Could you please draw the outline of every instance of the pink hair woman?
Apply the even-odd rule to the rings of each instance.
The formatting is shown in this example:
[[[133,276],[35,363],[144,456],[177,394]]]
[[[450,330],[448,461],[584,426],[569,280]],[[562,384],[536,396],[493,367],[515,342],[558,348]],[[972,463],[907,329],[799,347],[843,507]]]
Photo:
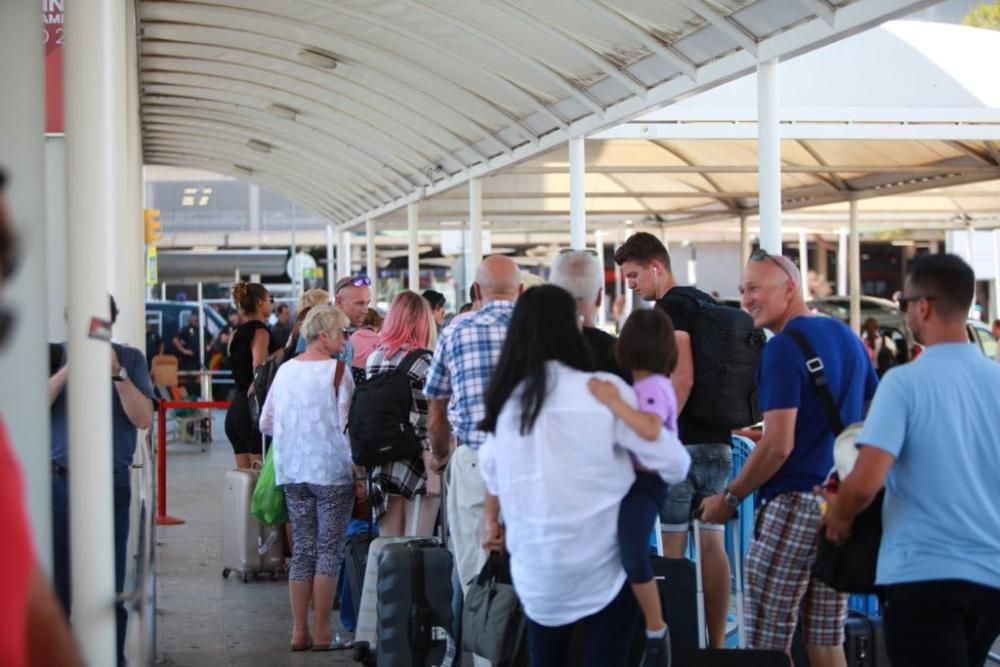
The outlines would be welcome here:
[[[440,502],[440,478],[433,472],[429,485],[426,461],[429,455],[429,442],[427,438],[427,423],[428,403],[423,390],[437,336],[436,327],[428,304],[420,295],[410,291],[404,291],[397,295],[391,305],[380,331],[379,344],[366,360],[366,379],[395,370],[411,352],[418,355],[408,372],[413,396],[410,419],[424,447],[424,454],[408,460],[400,460],[378,466],[372,469],[373,485],[369,500],[382,536],[408,535],[414,532],[410,528],[417,497],[422,496],[416,535],[431,535]]]

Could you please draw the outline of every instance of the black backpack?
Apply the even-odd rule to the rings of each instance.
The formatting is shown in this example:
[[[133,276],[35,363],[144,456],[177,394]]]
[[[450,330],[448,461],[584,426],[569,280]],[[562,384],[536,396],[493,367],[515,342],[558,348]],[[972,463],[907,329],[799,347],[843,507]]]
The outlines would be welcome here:
[[[407,460],[422,454],[422,445],[410,420],[413,398],[409,370],[421,355],[426,354],[427,350],[418,349],[410,352],[394,370],[376,375],[356,388],[349,414],[348,426],[354,464],[370,467],[399,460]]]
[[[675,292],[666,298],[684,302],[682,306],[692,312],[693,325],[689,332],[694,369],[694,384],[684,409],[701,422],[729,429],[743,428],[757,423],[762,419],[754,376],[766,339],[762,330],[754,327],[752,316],[740,309],[719,304],[712,300],[702,300],[683,292]]]

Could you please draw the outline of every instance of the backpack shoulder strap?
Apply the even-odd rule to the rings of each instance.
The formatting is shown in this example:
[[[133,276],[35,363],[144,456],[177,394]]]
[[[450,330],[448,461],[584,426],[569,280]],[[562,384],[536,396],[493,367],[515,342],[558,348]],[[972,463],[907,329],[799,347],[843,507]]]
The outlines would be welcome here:
[[[342,379],[345,373],[346,365],[343,361],[337,360],[333,381],[334,393],[339,396],[339,390]]]
[[[404,375],[408,374],[411,368],[424,353],[429,352],[429,350],[418,348],[408,353],[396,368],[396,372]]]
[[[828,418],[829,423],[835,437],[839,435],[845,428],[842,418],[838,409],[826,376],[823,361],[816,353],[812,345],[801,332],[793,330],[785,331],[798,345],[802,351],[806,361],[806,366]]]

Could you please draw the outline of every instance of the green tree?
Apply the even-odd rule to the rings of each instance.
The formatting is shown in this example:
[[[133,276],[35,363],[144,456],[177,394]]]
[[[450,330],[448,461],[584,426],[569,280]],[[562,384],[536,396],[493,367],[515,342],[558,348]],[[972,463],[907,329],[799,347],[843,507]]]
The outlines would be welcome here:
[[[995,3],[984,2],[975,7],[963,18],[962,23],[968,26],[994,30],[1000,30],[1000,0],[995,0]]]

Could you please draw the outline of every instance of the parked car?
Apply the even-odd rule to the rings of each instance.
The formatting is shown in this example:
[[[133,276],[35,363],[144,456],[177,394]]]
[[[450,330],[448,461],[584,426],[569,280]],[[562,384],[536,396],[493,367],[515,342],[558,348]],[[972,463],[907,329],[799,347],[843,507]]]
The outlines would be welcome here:
[[[996,358],[998,346],[998,340],[994,335],[990,327],[981,321],[972,319],[967,320],[967,333],[970,341],[976,344],[986,357]]]
[[[900,312],[895,302],[885,299],[862,296],[861,301],[861,322],[873,317],[878,321],[881,333],[891,339],[896,346],[899,364],[905,363],[918,355],[921,348],[914,338],[905,321],[905,315]],[[828,297],[809,301],[807,305],[821,314],[839,319],[849,325],[850,317],[850,299],[846,297]]]

